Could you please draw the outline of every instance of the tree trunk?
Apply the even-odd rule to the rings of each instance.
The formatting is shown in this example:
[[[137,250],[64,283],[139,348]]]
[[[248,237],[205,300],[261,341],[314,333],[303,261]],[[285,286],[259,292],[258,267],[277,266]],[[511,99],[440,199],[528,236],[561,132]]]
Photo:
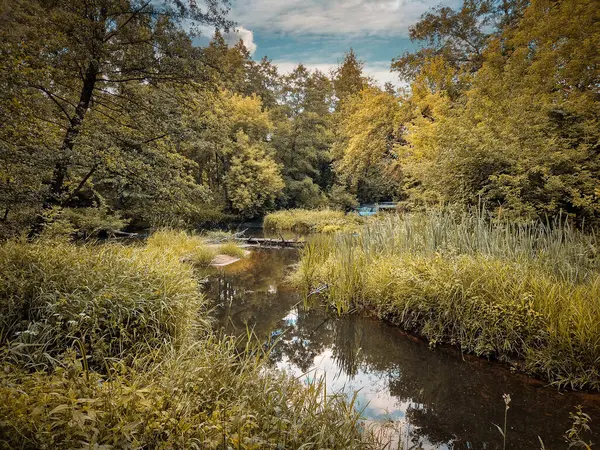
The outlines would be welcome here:
[[[61,198],[64,192],[64,183],[70,163],[73,151],[75,141],[80,132],[83,121],[89,107],[95,86],[99,69],[97,61],[91,61],[87,68],[81,92],[79,101],[76,108],[74,117],[71,120],[61,147],[61,157],[57,162],[54,168],[52,180],[50,186],[50,195],[46,203],[51,206],[56,205],[61,203]]]

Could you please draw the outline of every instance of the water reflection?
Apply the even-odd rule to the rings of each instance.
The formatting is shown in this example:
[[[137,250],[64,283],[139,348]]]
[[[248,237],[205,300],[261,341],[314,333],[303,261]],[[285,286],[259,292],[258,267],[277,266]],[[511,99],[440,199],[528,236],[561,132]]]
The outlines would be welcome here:
[[[574,393],[560,393],[537,382],[510,372],[506,367],[470,357],[464,357],[451,348],[429,349],[426,343],[406,335],[398,329],[372,319],[356,316],[338,317],[319,308],[305,310],[297,292],[285,286],[284,279],[297,257],[294,250],[257,250],[246,262],[220,270],[210,278],[207,293],[214,303],[219,326],[231,334],[243,334],[249,325],[264,342],[279,338],[272,352],[273,364],[308,380],[325,376],[329,393],[343,389],[351,396],[356,390],[358,407],[364,409],[363,415],[370,420],[386,421],[402,431],[405,448],[426,449],[501,449],[501,437],[494,424],[503,422],[502,393],[510,393],[513,400],[509,412],[508,449],[540,449],[538,435],[542,437],[547,449],[566,449],[562,435],[570,425],[569,414],[579,403],[593,417],[593,427],[600,418],[600,401],[598,396]]]

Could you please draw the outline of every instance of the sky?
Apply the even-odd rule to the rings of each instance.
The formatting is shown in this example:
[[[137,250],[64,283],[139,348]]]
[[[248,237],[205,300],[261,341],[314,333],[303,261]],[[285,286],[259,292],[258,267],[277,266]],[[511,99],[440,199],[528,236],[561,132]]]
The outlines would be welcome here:
[[[389,71],[392,58],[416,48],[417,44],[410,41],[408,34],[409,27],[418,21],[419,17],[430,8],[441,3],[450,6],[457,6],[458,0],[233,0],[230,18],[237,23],[237,30],[229,34],[228,41],[233,43],[241,38],[255,60],[267,56],[277,65],[282,73],[287,73],[300,63],[312,68],[327,72],[341,61],[345,52],[351,47],[365,64],[365,72],[381,84],[389,81],[399,85],[398,77]]]

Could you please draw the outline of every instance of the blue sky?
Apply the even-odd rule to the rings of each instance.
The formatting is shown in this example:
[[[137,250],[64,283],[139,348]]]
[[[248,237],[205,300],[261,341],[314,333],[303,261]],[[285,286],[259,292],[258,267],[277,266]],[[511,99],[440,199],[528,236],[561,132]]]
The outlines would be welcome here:
[[[266,55],[279,66],[281,72],[288,72],[299,63],[328,72],[343,58],[343,54],[351,47],[365,63],[365,72],[381,83],[388,81],[398,83],[396,75],[389,72],[389,66],[392,58],[417,46],[408,39],[408,27],[415,23],[424,12],[441,3],[455,7],[459,0],[233,0],[230,17],[238,24],[238,29],[228,37],[232,43],[242,38],[256,60]]]

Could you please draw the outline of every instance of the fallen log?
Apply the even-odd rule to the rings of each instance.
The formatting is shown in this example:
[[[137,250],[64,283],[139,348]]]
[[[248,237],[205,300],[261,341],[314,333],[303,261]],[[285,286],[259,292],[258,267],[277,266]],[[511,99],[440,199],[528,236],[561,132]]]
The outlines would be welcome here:
[[[247,237],[237,237],[236,240],[244,242],[249,245],[263,246],[274,247],[283,247],[298,248],[302,247],[305,243],[304,241],[294,240],[290,240],[271,238]]]

